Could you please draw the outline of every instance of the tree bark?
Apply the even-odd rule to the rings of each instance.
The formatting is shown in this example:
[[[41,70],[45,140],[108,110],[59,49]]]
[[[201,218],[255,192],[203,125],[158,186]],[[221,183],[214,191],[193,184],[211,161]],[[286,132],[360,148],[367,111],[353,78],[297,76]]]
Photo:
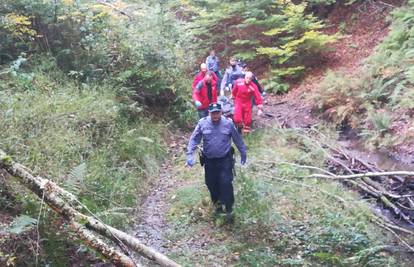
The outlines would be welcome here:
[[[0,149],[0,168],[5,170],[11,175],[19,178],[21,183],[41,198],[56,212],[69,222],[70,227],[76,232],[81,239],[86,241],[93,248],[112,261],[120,263],[120,265],[129,266],[133,261],[126,255],[106,245],[95,236],[91,234],[87,228],[99,233],[117,243],[122,242],[135,251],[145,257],[156,262],[162,266],[175,267],[181,266],[164,255],[141,243],[138,239],[110,226],[109,226],[94,218],[83,214],[76,210],[73,206],[81,204],[74,195],[60,187],[50,180],[37,176],[33,176],[28,168],[15,162]]]

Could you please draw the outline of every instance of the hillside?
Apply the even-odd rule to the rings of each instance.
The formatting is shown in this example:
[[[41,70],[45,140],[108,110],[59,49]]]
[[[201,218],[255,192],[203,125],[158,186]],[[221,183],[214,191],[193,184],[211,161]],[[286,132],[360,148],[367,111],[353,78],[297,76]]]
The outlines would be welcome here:
[[[414,2],[394,0],[370,1],[340,0],[180,1],[48,1],[4,0],[0,7],[0,266],[337,266],[411,266],[414,240],[413,158],[414,154],[412,79],[412,45],[411,32],[414,25]],[[204,169],[198,163],[190,169],[185,154],[191,132],[198,120],[190,92],[192,73],[213,47],[220,54],[222,69],[233,54],[246,62],[266,88],[264,116],[253,115],[254,131],[242,137],[247,146],[247,164],[242,166],[237,151],[234,180],[235,204],[231,223],[225,214],[216,213],[205,184]]]

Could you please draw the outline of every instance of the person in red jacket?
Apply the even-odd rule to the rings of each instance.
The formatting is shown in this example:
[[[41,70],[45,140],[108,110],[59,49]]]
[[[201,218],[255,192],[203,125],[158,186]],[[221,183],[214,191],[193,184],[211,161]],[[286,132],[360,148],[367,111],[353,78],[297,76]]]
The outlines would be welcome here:
[[[234,100],[234,115],[233,119],[238,128],[241,129],[244,134],[248,134],[250,132],[252,119],[252,97],[254,97],[258,108],[259,109],[258,113],[259,117],[263,112],[262,110],[263,108],[262,97],[256,85],[252,82],[253,74],[252,72],[246,72],[244,78],[237,79],[233,86],[232,93]]]
[[[192,86],[193,92],[195,88],[200,81],[203,80],[204,77],[207,71],[208,71],[207,66],[205,63],[202,63],[200,66],[200,70],[194,78]],[[210,74],[212,75],[212,79],[217,83],[218,79],[217,75],[213,72]]]
[[[193,98],[196,108],[197,106],[198,114],[200,119],[208,116],[208,108],[211,103],[217,102],[217,93],[216,82],[213,77],[214,72],[207,71],[203,79],[197,83],[193,92]]]

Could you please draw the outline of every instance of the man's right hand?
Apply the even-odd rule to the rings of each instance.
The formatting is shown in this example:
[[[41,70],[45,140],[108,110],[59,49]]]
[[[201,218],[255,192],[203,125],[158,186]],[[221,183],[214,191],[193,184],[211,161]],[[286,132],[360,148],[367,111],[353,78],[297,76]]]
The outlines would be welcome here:
[[[187,158],[186,164],[187,166],[192,167],[193,167],[195,163],[194,159],[190,158],[188,160]]]
[[[202,105],[200,101],[197,100],[194,102],[196,107],[198,108],[202,106],[200,105]]]

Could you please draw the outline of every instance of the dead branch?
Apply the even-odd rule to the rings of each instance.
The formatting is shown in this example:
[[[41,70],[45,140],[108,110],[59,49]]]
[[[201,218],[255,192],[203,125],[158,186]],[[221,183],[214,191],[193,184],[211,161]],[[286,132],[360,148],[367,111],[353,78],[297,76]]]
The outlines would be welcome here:
[[[322,189],[312,186],[306,184],[293,181],[286,179],[280,178],[278,177],[265,174],[262,174],[263,176],[273,180],[283,181],[284,182],[293,184],[308,188],[325,194],[341,202],[342,203],[346,203],[346,201],[342,198],[336,195],[330,193]]]
[[[389,227],[386,225],[379,222],[377,222],[377,226],[378,225],[383,228],[390,232],[391,233],[399,240],[412,252],[414,252],[414,248],[410,245],[400,236],[393,230]]]
[[[121,10],[113,5],[113,4],[108,3],[103,0],[98,0],[97,3],[108,7],[114,10],[122,15],[126,16],[131,20],[133,19],[132,16],[122,10]]]
[[[38,176],[36,177],[32,175],[28,168],[15,162],[0,149],[0,168],[5,170],[10,174],[20,179],[20,182],[33,192],[40,198],[44,197],[44,201],[56,212],[68,221],[70,225],[80,222],[84,222],[84,226],[99,233],[116,242],[122,241],[143,256],[156,262],[162,266],[168,266],[174,267],[181,266],[164,255],[141,243],[138,239],[110,226],[109,226],[94,218],[83,214],[78,211],[72,206],[73,202],[80,203],[74,196],[51,181]],[[99,246],[95,246],[94,249],[101,249],[97,250],[112,261],[111,255],[117,256],[115,260],[129,258],[124,254],[120,252],[114,253],[117,251],[113,248],[109,251],[116,251],[108,254],[108,247]],[[77,232],[81,239],[86,241],[89,245],[92,240],[85,240],[86,236],[92,238],[88,233],[82,230]],[[100,244],[97,239],[91,244]],[[129,262],[125,262],[125,266],[129,266]],[[65,200],[69,197],[70,201]],[[78,226],[74,229],[80,229]]]
[[[280,161],[281,162],[271,161],[259,160],[256,162],[261,163],[273,165],[287,165],[294,166],[294,167],[306,169],[319,171],[324,173],[328,175],[336,175],[328,171],[318,167],[305,165],[302,165],[290,162]]]
[[[332,175],[317,174],[313,174],[307,177],[312,178],[322,178],[339,180],[342,179],[353,179],[367,177],[374,177],[389,176],[393,176],[397,175],[402,176],[414,176],[414,172],[408,171],[394,171],[390,172],[370,172],[357,174],[347,175],[336,175],[332,176]]]

